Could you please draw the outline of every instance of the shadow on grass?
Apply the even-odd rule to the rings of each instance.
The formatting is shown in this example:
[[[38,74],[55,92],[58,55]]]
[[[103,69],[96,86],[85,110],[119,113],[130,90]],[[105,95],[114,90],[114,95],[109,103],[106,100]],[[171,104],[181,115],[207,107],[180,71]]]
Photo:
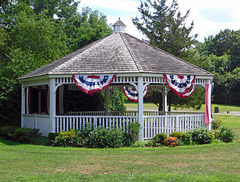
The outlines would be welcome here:
[[[23,145],[23,143],[20,143],[13,141],[8,140],[0,137],[0,143],[2,143],[6,145],[14,145],[12,146],[17,145]]]

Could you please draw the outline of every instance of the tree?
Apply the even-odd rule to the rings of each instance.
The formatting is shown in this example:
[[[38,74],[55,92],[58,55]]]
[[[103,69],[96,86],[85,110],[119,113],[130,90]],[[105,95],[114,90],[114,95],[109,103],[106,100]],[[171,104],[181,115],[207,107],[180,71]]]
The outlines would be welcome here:
[[[205,39],[204,43],[198,43],[195,50],[192,50],[192,55],[188,61],[200,67],[205,69],[214,74],[214,88],[213,92],[214,98],[213,102],[220,104],[235,104],[239,105],[239,96],[240,92],[239,88],[240,82],[239,71],[240,63],[240,30],[235,31],[233,30],[226,29],[213,36],[209,36]]]
[[[107,23],[106,17],[97,11],[93,11],[88,8],[81,13],[77,12],[77,8],[78,2],[73,0],[55,0],[51,1],[43,0],[20,0],[16,1],[9,0],[0,2],[0,88],[0,121],[1,121],[0,125],[15,123],[19,123],[20,119],[20,104],[21,99],[20,95],[21,91],[21,87],[17,78],[33,70],[59,58],[74,50],[79,48],[93,41],[104,37],[112,32]]]
[[[104,37],[112,33],[112,29],[107,25],[107,21],[106,16],[101,13],[98,11],[93,11],[89,8],[88,7],[86,8],[82,8],[82,12],[75,15],[70,18],[65,20],[65,24],[64,31],[66,33],[67,37],[67,45],[69,45],[70,50],[73,51],[90,43],[94,41]]]
[[[170,6],[167,5],[167,0],[147,0],[146,2],[142,2],[138,9],[141,14],[141,18],[135,17],[137,18],[132,19],[134,25],[146,35],[147,39],[146,41],[153,45],[158,47],[174,55],[182,58],[186,58],[189,53],[189,49],[195,41],[195,39],[197,36],[196,34],[190,35],[194,25],[193,21],[188,28],[185,24],[191,10],[188,10],[184,16],[180,13],[179,8],[177,0],[173,0]],[[170,105],[172,104],[176,106],[182,105],[196,107],[194,108],[199,108],[199,103],[203,103],[190,98],[186,99],[182,103],[182,99],[170,93],[168,98]],[[163,109],[161,94],[154,91],[152,94],[151,100],[158,106],[159,110]]]
[[[152,1],[148,0],[146,2],[142,2],[138,9],[141,14],[141,18],[135,17],[137,18],[132,19],[134,25],[146,35],[148,39],[147,41],[151,44],[160,48],[176,56],[181,57],[185,57],[186,53],[186,49],[187,51],[195,41],[194,39],[198,36],[196,34],[191,36],[190,34],[194,26],[193,21],[190,26],[191,27],[186,27],[185,24],[191,10],[188,10],[184,16],[178,10],[179,6],[178,5],[177,0],[172,0],[172,4],[169,6],[167,6],[167,0],[156,0]]]

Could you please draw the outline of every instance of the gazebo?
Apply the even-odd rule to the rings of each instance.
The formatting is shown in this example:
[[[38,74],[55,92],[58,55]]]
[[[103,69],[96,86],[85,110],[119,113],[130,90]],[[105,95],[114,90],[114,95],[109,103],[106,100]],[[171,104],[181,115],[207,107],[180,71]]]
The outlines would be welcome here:
[[[150,139],[158,133],[165,133],[168,135],[175,131],[188,131],[198,127],[204,127],[211,128],[210,121],[206,122],[205,113],[175,112],[167,112],[167,92],[180,84],[173,77],[184,81],[183,88],[185,83],[191,83],[191,88],[204,86],[212,84],[213,75],[206,71],[166,52],[160,49],[150,45],[122,31],[125,30],[125,25],[120,20],[113,25],[117,32],[94,42],[63,57],[21,77],[19,79],[22,84],[22,94],[21,127],[34,128],[40,129],[40,133],[46,136],[50,132],[59,132],[66,131],[70,129],[79,129],[88,122],[96,126],[101,125],[104,127],[119,128],[127,131],[128,125],[137,122],[141,124],[140,140]],[[103,111],[66,111],[65,107],[66,99],[64,96],[69,90],[81,90],[87,92],[82,84],[90,82],[88,79],[98,80],[95,84],[102,85],[101,89],[96,90],[104,90],[106,95],[106,109]],[[114,112],[108,110],[108,98],[109,88],[120,87],[118,86],[134,87],[137,91],[138,111]],[[158,89],[162,92],[164,105],[163,112],[148,112],[143,110],[143,92],[149,87],[154,87]],[[191,91],[190,86],[183,92],[186,94]]]

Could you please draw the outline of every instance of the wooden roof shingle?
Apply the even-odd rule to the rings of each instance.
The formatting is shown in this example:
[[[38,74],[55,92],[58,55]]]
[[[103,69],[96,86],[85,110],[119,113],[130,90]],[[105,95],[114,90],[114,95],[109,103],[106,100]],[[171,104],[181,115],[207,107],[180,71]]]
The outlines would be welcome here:
[[[150,45],[126,33],[114,33],[110,35],[94,42],[63,57],[29,73],[19,78],[22,79],[46,75],[62,75],[85,74],[103,74],[110,73],[114,74],[127,73],[151,73],[166,74],[164,73],[183,75],[199,75],[212,76],[212,74],[179,58],[176,57],[160,49]]]

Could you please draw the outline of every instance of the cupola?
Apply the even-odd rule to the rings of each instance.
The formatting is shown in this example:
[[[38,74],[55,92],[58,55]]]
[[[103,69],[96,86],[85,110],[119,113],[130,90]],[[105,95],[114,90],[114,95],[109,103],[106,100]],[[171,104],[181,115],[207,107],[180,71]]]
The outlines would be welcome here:
[[[120,17],[119,19],[113,26],[113,31],[114,33],[125,32],[126,25],[120,20]]]

